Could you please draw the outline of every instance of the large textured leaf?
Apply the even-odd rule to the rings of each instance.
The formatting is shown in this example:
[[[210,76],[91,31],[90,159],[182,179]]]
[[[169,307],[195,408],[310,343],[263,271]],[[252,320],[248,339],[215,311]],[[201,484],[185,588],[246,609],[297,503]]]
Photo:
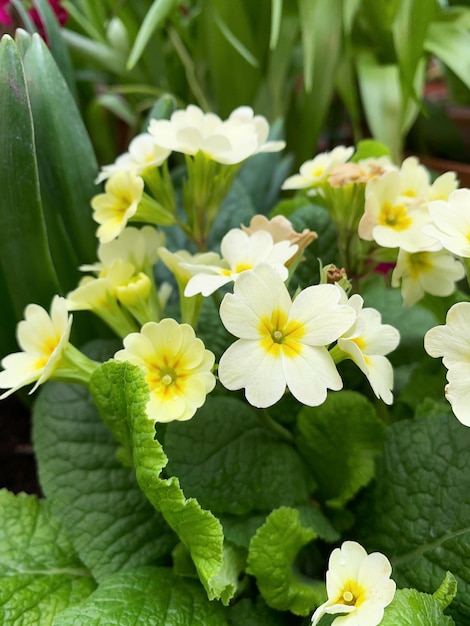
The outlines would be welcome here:
[[[378,463],[376,485],[369,493],[358,518],[357,537],[368,548],[381,551],[392,560],[393,575],[399,586],[409,586],[431,594],[439,587],[448,569],[457,578],[458,588],[457,594],[449,609],[458,626],[469,624],[470,614],[470,458],[468,452],[470,445],[470,431],[451,416],[436,416],[399,422],[389,428],[383,459]]]
[[[105,580],[86,601],[61,613],[54,622],[54,626],[76,626],[80,625],[93,626],[193,626],[200,624],[206,626],[226,626],[225,612],[222,606],[215,602],[209,602],[203,589],[196,582],[179,577],[169,568],[142,568],[116,574]]]
[[[70,605],[76,604],[89,595],[95,587],[95,582],[90,573],[76,555],[72,545],[59,523],[52,515],[47,502],[25,494],[15,495],[3,489],[0,493],[0,622],[6,626],[40,624],[44,626],[52,625],[55,614]]]

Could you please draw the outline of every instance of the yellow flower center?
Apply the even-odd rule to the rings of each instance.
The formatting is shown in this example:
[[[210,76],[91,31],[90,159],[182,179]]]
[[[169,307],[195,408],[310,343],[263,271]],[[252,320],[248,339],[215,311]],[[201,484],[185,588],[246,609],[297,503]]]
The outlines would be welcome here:
[[[358,584],[358,582],[354,580],[348,580],[343,587],[336,601],[335,600],[335,604],[342,604],[348,606],[353,606],[356,608],[366,601],[366,593],[364,588]]]
[[[268,354],[276,358],[283,354],[288,357],[292,358],[297,356],[302,352],[303,346],[300,341],[305,334],[305,330],[304,326],[301,322],[294,320],[288,320],[287,314],[283,311],[279,310],[274,310],[270,317],[266,316],[260,321],[259,330],[262,338],[261,344]]]
[[[430,271],[433,267],[431,256],[429,252],[419,252],[417,253],[413,253],[408,255],[407,263],[408,267],[409,274],[412,279],[417,279],[420,274]]]
[[[399,231],[407,229],[411,224],[412,222],[404,205],[393,205],[390,203],[386,202],[382,204],[378,220],[381,225],[390,227]]]
[[[183,371],[177,371],[178,363],[172,363],[172,366],[168,364],[168,359],[163,363],[154,362],[148,365],[148,370],[146,376],[146,380],[152,392],[164,398],[168,398],[182,393],[184,382],[187,377]]]

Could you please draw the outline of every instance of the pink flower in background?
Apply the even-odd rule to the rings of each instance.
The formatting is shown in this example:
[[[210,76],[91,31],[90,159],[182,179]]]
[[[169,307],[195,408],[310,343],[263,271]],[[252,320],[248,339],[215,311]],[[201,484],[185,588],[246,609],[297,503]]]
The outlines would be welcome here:
[[[12,26],[14,23],[14,19],[16,15],[12,6],[10,0],[0,0],[0,24],[7,26]],[[68,17],[67,11],[61,6],[62,0],[49,0],[49,5],[55,14],[60,25],[64,25]],[[31,18],[38,29],[39,33],[44,37],[45,35],[42,21],[39,14],[36,9],[31,6],[28,11]]]
[[[8,10],[8,7],[10,3],[10,0],[0,0],[0,24],[7,25],[11,25],[12,21],[11,16]]]

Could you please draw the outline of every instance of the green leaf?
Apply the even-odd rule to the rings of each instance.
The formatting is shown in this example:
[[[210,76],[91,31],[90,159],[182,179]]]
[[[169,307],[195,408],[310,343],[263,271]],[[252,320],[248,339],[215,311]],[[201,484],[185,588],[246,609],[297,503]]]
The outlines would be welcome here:
[[[25,306],[30,302],[35,302],[49,308],[51,297],[60,290],[56,273],[51,260],[40,196],[35,144],[30,106],[20,57],[12,39],[5,34],[0,43],[0,150],[0,187],[2,194],[0,205],[0,262],[16,317],[21,318]],[[6,329],[10,335],[14,335],[14,327]]]
[[[164,521],[161,515],[154,510],[138,487],[133,470],[123,467],[116,458],[116,443],[100,418],[88,392],[81,387],[57,383],[45,386],[35,404],[33,418],[33,438],[42,489],[50,501],[55,515],[61,520],[82,560],[99,581],[117,571],[155,563],[170,553],[177,539]]]
[[[364,159],[373,158],[379,158],[383,156],[390,156],[390,151],[388,147],[384,144],[374,140],[367,139],[358,142],[355,152],[353,156],[350,160],[352,162],[357,162]]]
[[[437,21],[431,24],[425,44],[426,49],[433,54],[452,70],[466,85],[470,90],[470,59],[468,55],[462,54],[462,50],[468,50],[470,45],[470,33],[467,28],[463,28],[458,22],[446,21]]]
[[[193,419],[186,423],[169,423],[165,437],[165,450],[169,458],[167,469],[170,474],[178,477],[184,492],[197,498],[201,505],[213,511],[241,515],[254,511],[268,511],[281,505],[292,506],[307,502],[309,491],[309,486],[302,461],[292,445],[280,439],[265,428],[254,410],[246,404],[234,398],[224,397],[209,397]]]
[[[231,563],[224,563],[223,540],[223,532],[219,520],[209,511],[203,510],[194,498],[186,499],[176,476],[166,479],[159,477],[168,460],[160,443],[155,437],[155,428],[153,422],[147,418],[145,409],[148,399],[149,390],[142,371],[137,367],[125,362],[107,362],[95,372],[91,381],[91,389],[103,418],[123,446],[131,453],[136,472],[136,476],[140,487],[154,507],[160,512],[190,553],[202,582],[210,599],[221,599],[225,604],[232,597],[237,585],[237,579],[226,580],[226,575]]]
[[[61,222],[61,232],[51,233],[50,245],[56,252],[66,245],[70,246],[80,263],[93,261],[96,256],[95,224],[91,217],[90,200],[97,191],[94,182],[98,168],[91,144],[79,112],[62,76],[44,42],[38,35],[33,35],[30,47],[26,53],[24,62],[33,118],[41,188],[41,195],[45,212],[50,223],[54,220]]]
[[[270,609],[265,603],[262,598],[258,596],[255,602],[247,598],[243,598],[231,607],[228,612],[228,622],[230,626],[287,626],[292,623],[292,616],[288,613],[283,613]]]
[[[253,217],[257,212],[252,200],[248,192],[243,183],[236,179],[231,187],[229,192],[223,201],[211,231],[208,242],[208,248],[212,249],[218,246],[223,236],[232,228],[239,228],[242,223],[248,225]]]
[[[412,587],[431,594],[439,586],[447,571],[451,571],[457,580],[458,592],[449,610],[459,625],[468,624],[470,613],[470,499],[468,487],[470,483],[470,458],[468,454],[470,443],[470,430],[450,416],[433,416],[425,419],[400,421],[388,429],[384,456],[377,465],[376,484],[369,492],[358,514],[356,536],[366,547],[383,552],[392,562],[394,578],[399,586]]]
[[[79,602],[90,594],[95,587],[95,583],[89,571],[85,568],[76,555],[72,545],[57,521],[51,514],[49,504],[45,501],[23,493],[16,496],[5,490],[0,490],[0,620],[2,624],[40,624],[44,626],[52,625],[54,615],[68,606]]]
[[[127,69],[131,70],[135,65],[141,56],[147,44],[155,31],[167,18],[170,13],[177,4],[177,0],[154,0],[147,13],[141,25],[128,59],[127,64]]]
[[[373,406],[364,396],[352,391],[344,391],[328,395],[325,403],[317,407],[304,407],[298,416],[297,425],[298,429],[297,444],[311,470],[318,487],[316,497],[330,506],[341,507],[373,478],[375,457],[381,452],[385,430],[383,425],[376,415]]]
[[[452,618],[443,614],[442,608],[437,600],[430,595],[418,592],[414,589],[398,589],[391,604],[385,608],[384,616],[380,624],[382,626],[450,626],[455,623]]]
[[[214,602],[209,602],[204,591],[197,582],[178,577],[168,568],[142,567],[138,569],[116,574],[106,579],[86,601],[75,607],[68,609],[59,615],[54,622],[54,626],[76,626],[84,624],[88,626],[134,626],[138,624],[147,625],[176,626],[193,626],[200,623],[206,626],[226,626],[224,607]]]
[[[271,0],[271,23],[270,40],[269,44],[270,50],[274,50],[278,42],[281,27],[282,15],[282,10],[283,0]]]
[[[250,542],[247,566],[247,573],[255,576],[260,593],[269,607],[279,610],[289,610],[297,615],[308,615],[315,606],[323,602],[325,598],[324,587],[323,583],[317,583],[309,580],[294,572],[292,566],[300,549],[316,537],[315,532],[302,524],[298,511],[292,508],[282,507],[273,511],[267,518],[265,523],[257,532]]]
[[[215,23],[228,43],[237,51],[239,55],[247,61],[252,67],[257,68],[259,67],[259,63],[255,56],[250,51],[233,33],[225,22],[215,10],[213,16]]]
[[[54,12],[51,7],[50,3],[45,0],[33,0],[33,4],[37,10],[45,29],[48,43],[51,52],[63,76],[67,83],[69,89],[76,100],[77,97],[74,72],[68,49],[63,39],[60,25]]]

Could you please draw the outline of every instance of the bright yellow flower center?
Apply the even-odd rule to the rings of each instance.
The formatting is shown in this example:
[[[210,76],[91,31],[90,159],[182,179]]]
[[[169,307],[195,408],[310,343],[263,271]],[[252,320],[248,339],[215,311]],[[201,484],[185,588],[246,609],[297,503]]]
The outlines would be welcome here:
[[[335,600],[335,604],[342,604],[348,606],[353,606],[356,608],[366,601],[366,593],[364,588],[358,584],[358,582],[354,580],[348,580],[343,587],[336,601]]]
[[[260,321],[259,330],[262,337],[261,342],[262,347],[273,357],[278,357],[282,354],[291,358],[298,356],[302,352],[303,346],[300,341],[305,334],[305,328],[301,321],[289,320],[287,314],[281,310],[274,310],[270,317],[266,316]]]
[[[146,375],[146,380],[152,392],[163,398],[167,399],[184,393],[184,386],[185,382],[188,377],[186,372],[182,369],[178,360],[170,363],[170,359],[164,357],[162,361],[158,360],[147,364],[148,369]]]
[[[407,229],[411,224],[412,222],[404,205],[393,205],[390,203],[386,202],[382,204],[378,220],[381,225],[390,227],[399,231]]]
[[[413,253],[408,256],[407,263],[410,276],[413,279],[417,279],[420,274],[430,271],[433,267],[431,256],[429,252],[420,252],[416,253]]]
[[[61,337],[57,334],[56,336],[50,337],[44,340],[42,347],[43,356],[37,359],[36,364],[36,369],[43,369],[46,365],[55,349],[56,349],[60,342]]]

